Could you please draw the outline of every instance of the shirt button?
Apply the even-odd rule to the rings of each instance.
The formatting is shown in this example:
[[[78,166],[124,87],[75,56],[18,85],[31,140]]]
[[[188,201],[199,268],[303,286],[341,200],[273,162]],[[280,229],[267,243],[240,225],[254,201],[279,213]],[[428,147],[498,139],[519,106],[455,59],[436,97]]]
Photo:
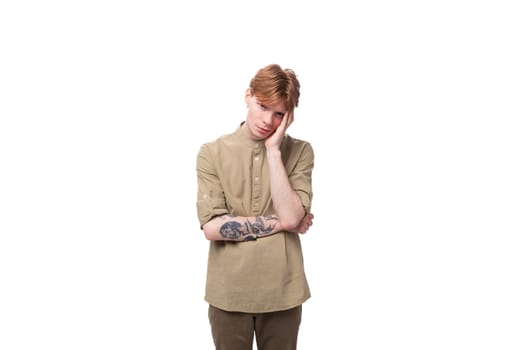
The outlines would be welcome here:
[[[253,159],[256,161],[260,160],[259,159],[259,157],[257,156]]]
[[[255,177],[255,181],[258,182],[259,181],[259,177]]]

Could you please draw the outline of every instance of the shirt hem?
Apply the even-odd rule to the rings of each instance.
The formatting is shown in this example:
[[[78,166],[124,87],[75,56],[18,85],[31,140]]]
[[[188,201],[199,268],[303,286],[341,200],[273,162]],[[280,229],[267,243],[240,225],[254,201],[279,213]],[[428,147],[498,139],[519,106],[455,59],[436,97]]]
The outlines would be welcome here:
[[[255,306],[238,306],[234,307],[223,304],[210,300],[206,298],[204,300],[209,304],[215,307],[224,311],[232,312],[255,313],[262,313],[282,311],[288,310],[299,306],[303,304],[311,298],[310,294],[303,299],[295,303],[289,305],[283,306],[267,306],[262,308]]]

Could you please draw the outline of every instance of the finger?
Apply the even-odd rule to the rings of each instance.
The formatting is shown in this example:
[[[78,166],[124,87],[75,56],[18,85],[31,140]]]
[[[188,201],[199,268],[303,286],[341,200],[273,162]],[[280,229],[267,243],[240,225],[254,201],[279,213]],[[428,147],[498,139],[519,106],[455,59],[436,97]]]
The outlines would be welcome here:
[[[285,114],[281,123],[280,127],[284,128],[285,129],[289,126],[290,122],[290,117],[288,113],[285,113]]]
[[[294,113],[292,112],[288,113],[287,112],[288,117],[287,124],[287,126],[291,125],[294,120]]]

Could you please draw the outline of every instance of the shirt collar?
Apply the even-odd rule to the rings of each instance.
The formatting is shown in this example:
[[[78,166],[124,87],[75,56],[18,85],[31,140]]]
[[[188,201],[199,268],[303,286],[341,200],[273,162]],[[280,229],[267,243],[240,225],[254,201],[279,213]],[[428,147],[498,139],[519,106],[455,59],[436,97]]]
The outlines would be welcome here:
[[[251,147],[257,148],[264,147],[264,144],[265,140],[255,141],[248,137],[244,131],[242,130],[242,126],[246,123],[244,122],[245,121],[241,122],[234,134],[237,139],[244,145]]]

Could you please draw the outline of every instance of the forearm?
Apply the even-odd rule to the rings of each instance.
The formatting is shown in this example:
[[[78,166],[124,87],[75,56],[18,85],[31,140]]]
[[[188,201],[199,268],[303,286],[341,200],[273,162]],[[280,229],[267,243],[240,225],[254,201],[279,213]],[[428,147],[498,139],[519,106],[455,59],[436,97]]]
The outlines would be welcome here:
[[[279,218],[284,230],[288,230],[297,226],[305,215],[304,208],[300,199],[296,192],[292,189],[286,170],[282,161],[280,150],[276,149],[274,150],[267,150],[267,156],[270,173],[270,179],[271,193],[273,205],[276,214]]]
[[[214,218],[202,226],[207,239],[213,241],[217,240],[240,241],[247,241],[271,235],[283,230],[279,219],[275,215],[265,216],[259,216],[245,217],[226,214]]]

